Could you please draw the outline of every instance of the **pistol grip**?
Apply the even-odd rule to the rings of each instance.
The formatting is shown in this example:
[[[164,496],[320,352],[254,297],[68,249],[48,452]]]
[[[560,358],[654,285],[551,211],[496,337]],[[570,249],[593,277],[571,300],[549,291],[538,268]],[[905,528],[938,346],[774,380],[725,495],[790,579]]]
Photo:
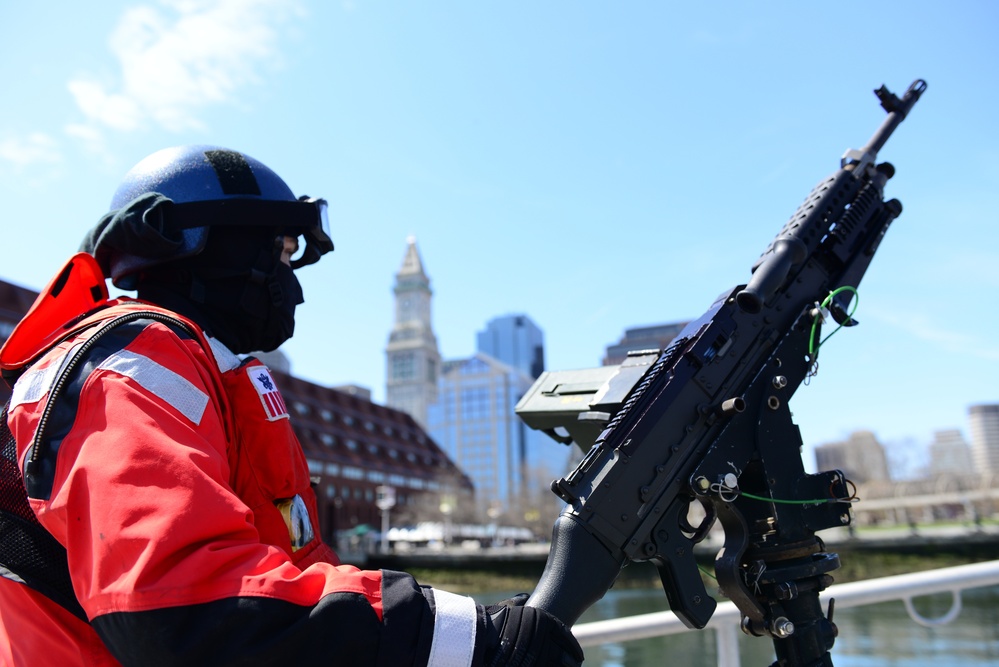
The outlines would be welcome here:
[[[563,513],[555,522],[549,556],[537,587],[526,602],[526,606],[539,608],[553,615],[570,627],[576,622],[582,613],[603,596],[615,581],[625,561],[624,555],[616,556],[582,524],[569,514]]]
[[[709,596],[703,584],[697,564],[690,546],[674,548],[669,558],[661,557],[655,561],[671,609],[688,628],[702,629],[706,626],[717,606],[716,600]]]

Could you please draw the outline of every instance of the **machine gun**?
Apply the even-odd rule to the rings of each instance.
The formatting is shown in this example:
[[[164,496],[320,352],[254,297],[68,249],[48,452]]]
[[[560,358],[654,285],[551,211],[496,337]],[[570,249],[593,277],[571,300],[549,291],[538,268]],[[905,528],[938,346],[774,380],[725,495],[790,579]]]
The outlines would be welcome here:
[[[838,631],[821,607],[819,593],[829,585],[839,557],[826,551],[816,531],[851,524],[852,483],[838,470],[806,475],[801,459],[801,436],[788,408],[789,398],[815,368],[822,322],[827,312],[840,327],[856,325],[849,305],[888,227],[903,209],[896,199],[884,201],[884,187],[895,171],[890,163],[877,163],[877,154],[923,93],[927,83],[917,79],[900,99],[883,86],[875,92],[888,116],[863,149],[846,151],[836,172],[818,184],[754,264],[749,282],[722,294],[701,317],[689,323],[665,349],[635,353],[618,367],[543,374],[518,404],[516,411],[527,425],[589,450],[572,473],[552,483],[552,490],[567,503],[554,526],[550,552],[542,577],[526,604],[548,611],[570,626],[613,585],[622,567],[633,561],[651,561],[657,566],[671,610],[691,628],[704,628],[716,608],[701,579],[693,551],[717,519],[724,530],[724,543],[715,560],[719,590],[740,608],[745,633],[773,638],[779,665],[832,665],[829,652]],[[688,513],[695,501],[703,507],[705,518],[693,526]]]

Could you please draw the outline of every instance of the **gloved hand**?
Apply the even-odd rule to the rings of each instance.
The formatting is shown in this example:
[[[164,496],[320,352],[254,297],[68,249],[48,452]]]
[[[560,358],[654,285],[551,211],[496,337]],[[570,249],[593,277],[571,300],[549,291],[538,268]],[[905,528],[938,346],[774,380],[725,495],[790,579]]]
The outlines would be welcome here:
[[[529,596],[524,593],[484,609],[485,621],[482,638],[484,664],[488,667],[580,667],[584,656],[580,646],[567,626],[555,617],[540,609],[524,606]]]

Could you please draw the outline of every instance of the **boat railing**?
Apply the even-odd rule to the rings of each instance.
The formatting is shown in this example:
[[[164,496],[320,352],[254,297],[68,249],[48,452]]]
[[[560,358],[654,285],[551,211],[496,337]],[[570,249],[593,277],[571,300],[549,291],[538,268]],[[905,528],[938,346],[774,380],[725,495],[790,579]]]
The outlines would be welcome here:
[[[824,600],[835,599],[835,610],[897,600],[902,601],[913,622],[928,626],[944,625],[956,619],[961,610],[961,591],[968,589],[999,585],[999,560],[833,585],[822,594]],[[666,611],[578,624],[573,627],[573,633],[583,647],[613,642],[617,643],[690,631],[673,613]],[[740,667],[738,641],[741,614],[732,602],[724,602],[719,604],[707,628],[715,633],[717,652],[718,667]],[[949,592],[952,597],[951,608],[938,618],[927,618],[919,614],[911,601],[920,596]]]

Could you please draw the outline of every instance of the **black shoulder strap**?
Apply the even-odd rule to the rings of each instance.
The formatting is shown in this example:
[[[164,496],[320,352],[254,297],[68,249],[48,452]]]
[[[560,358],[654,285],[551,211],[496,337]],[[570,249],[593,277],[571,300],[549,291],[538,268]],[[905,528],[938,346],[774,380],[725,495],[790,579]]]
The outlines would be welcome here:
[[[22,583],[45,595],[86,622],[87,618],[73,591],[69,573],[66,550],[38,521],[30,507],[17,461],[16,442],[7,424],[9,403],[4,406],[0,423],[0,576]]]

